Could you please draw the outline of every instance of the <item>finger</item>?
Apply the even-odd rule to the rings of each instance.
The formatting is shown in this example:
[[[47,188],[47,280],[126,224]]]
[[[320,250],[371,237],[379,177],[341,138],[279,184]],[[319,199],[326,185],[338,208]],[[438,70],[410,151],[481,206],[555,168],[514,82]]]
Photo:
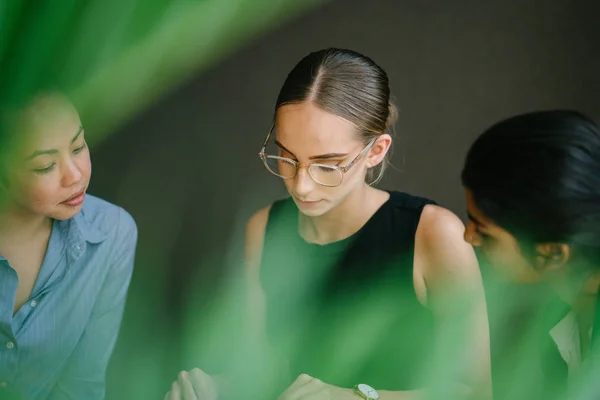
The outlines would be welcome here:
[[[297,390],[294,399],[301,400],[318,399],[325,398],[324,394],[328,389],[328,385],[316,378],[311,378],[311,380]]]
[[[319,388],[322,383],[319,379],[314,378],[306,374],[301,374],[284,393],[282,396],[283,399],[290,400],[297,400],[309,394],[319,390]]]
[[[312,381],[314,378],[306,374],[300,374],[292,384],[290,387],[301,387]]]
[[[183,395],[183,400],[197,400],[193,387],[189,379],[189,373],[186,371],[182,371],[179,375],[178,380],[178,384],[180,388]]]
[[[169,392],[169,396],[168,400],[181,400],[181,391],[179,386],[176,381],[172,383],[171,391]]]
[[[217,399],[218,389],[212,377],[201,370],[195,367],[189,374],[192,385],[197,397],[202,400],[208,400]]]
[[[207,385],[206,384],[210,377],[208,375],[198,368],[195,368],[191,370],[189,374],[189,378],[191,382],[194,387],[197,386],[201,387],[205,385]]]

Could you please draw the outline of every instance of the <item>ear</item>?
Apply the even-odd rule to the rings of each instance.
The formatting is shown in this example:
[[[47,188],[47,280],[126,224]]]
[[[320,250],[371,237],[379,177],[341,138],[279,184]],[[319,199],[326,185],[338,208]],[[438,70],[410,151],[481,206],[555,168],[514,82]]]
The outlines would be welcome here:
[[[536,246],[536,269],[540,271],[551,271],[561,269],[567,262],[571,255],[571,249],[569,245],[562,243],[544,243]]]
[[[366,162],[366,168],[372,168],[376,166],[383,161],[386,155],[390,148],[392,141],[392,137],[388,134],[381,134],[376,140],[367,153]]]
[[[480,234],[478,233],[475,225],[476,224],[469,220],[465,228],[463,236],[464,241],[468,243],[473,247],[477,247],[481,246],[481,242],[482,242]]]

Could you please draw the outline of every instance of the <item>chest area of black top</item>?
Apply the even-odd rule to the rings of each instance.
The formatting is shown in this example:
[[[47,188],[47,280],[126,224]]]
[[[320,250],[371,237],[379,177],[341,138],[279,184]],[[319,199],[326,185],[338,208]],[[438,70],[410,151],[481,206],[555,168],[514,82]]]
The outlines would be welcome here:
[[[388,201],[382,205],[360,230],[350,237],[339,242],[323,245],[308,243],[302,239],[298,232],[298,210],[290,199],[273,204],[266,232],[261,267],[261,281],[267,294],[285,295],[297,292],[301,289],[314,296],[330,296],[359,289],[364,290],[377,285],[396,285],[408,290],[412,288],[415,237],[423,206],[434,203],[429,200],[396,192],[392,192]]]

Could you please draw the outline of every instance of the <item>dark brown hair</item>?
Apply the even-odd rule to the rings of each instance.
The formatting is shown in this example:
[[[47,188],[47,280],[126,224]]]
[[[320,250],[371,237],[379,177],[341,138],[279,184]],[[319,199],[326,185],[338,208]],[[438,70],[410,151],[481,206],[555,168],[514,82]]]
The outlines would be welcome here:
[[[600,263],[600,129],[596,123],[580,113],[569,110],[550,110],[522,114],[499,122],[488,129],[478,138],[469,150],[462,173],[462,184],[472,192],[477,205],[487,217],[516,236],[526,254],[533,253],[533,246],[540,243],[561,242],[569,244],[595,263]]]

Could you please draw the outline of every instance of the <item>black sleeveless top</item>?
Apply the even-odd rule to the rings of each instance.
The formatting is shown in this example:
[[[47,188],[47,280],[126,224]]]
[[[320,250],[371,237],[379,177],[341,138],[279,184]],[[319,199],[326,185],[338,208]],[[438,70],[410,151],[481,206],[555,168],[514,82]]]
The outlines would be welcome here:
[[[359,383],[366,383],[380,390],[405,390],[421,388],[419,379],[432,345],[433,320],[430,312],[417,300],[413,280],[413,270],[415,235],[423,207],[434,201],[400,192],[391,192],[390,197],[357,233],[341,241],[325,245],[311,244],[303,240],[298,233],[298,210],[291,198],[276,202],[272,205],[266,229],[261,266],[261,283],[267,298],[267,332],[271,343],[290,363],[290,381],[281,384],[285,387],[299,374],[306,373],[330,384],[349,388]]]

